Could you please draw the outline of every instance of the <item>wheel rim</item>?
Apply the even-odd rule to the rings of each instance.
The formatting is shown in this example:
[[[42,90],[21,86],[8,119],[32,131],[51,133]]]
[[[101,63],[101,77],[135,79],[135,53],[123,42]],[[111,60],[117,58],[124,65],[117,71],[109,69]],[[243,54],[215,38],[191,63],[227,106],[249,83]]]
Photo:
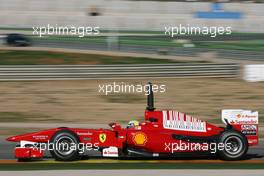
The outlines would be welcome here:
[[[236,155],[240,153],[243,149],[243,144],[242,140],[239,137],[235,136],[231,136],[226,139],[224,145],[225,143],[225,149],[228,154],[232,155]],[[227,145],[231,146],[227,148]]]
[[[70,137],[66,136],[61,136],[60,139],[59,137],[57,141],[56,139],[56,150],[59,154],[64,156],[69,155],[74,152],[74,149],[71,147],[76,144],[74,140]]]

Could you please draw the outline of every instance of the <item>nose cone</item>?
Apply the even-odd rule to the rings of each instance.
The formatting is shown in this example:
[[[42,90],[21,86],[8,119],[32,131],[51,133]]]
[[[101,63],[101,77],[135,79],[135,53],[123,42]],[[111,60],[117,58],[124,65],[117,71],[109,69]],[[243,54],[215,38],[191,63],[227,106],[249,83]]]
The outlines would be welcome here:
[[[50,138],[58,129],[47,129],[49,130],[45,130],[37,132],[27,133],[15,136],[12,136],[8,138],[5,139],[8,141],[17,142],[24,141],[41,142],[48,142],[48,141]]]
[[[16,136],[13,136],[5,139],[8,141],[13,141],[13,142],[18,140]]]
[[[27,134],[23,134],[21,135],[13,136],[5,139],[8,141],[17,142],[18,142],[22,140],[30,140],[31,139],[30,136],[32,135]]]
[[[14,136],[7,138],[6,139],[7,141],[18,142],[22,140],[28,141],[32,141],[33,140],[32,136],[34,136],[32,135],[36,133],[28,133],[26,134],[25,134]]]

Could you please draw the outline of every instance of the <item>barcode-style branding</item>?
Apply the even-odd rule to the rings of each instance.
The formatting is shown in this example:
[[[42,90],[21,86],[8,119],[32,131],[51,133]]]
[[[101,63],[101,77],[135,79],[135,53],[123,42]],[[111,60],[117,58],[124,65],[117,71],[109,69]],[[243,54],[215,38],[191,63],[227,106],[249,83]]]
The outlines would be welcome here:
[[[163,126],[165,129],[180,130],[185,131],[202,132],[206,132],[206,122],[204,122],[198,119],[180,112],[174,111],[163,111]]]

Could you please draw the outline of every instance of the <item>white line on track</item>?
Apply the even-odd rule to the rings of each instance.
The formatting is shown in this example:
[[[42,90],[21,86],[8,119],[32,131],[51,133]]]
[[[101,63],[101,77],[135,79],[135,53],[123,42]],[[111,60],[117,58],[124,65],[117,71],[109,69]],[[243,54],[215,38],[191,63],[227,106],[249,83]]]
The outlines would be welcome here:
[[[225,175],[232,176],[263,176],[264,174],[264,170],[237,170],[239,169],[233,170],[215,170],[211,169],[213,170],[56,170],[34,171],[2,171],[1,170],[0,175],[7,176],[27,176],[31,175],[44,176],[80,176],[84,175],[95,176],[135,176],[135,175],[142,176],[167,176],[171,175],[188,176],[194,176],[192,175],[199,176],[221,176]]]

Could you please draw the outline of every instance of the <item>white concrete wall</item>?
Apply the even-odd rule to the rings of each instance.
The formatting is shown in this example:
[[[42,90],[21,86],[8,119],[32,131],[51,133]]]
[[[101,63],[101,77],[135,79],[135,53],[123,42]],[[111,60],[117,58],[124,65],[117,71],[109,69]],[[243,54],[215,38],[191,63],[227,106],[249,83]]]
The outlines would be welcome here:
[[[243,79],[249,82],[253,82],[264,81],[264,65],[262,64],[259,64],[255,65],[246,65],[244,66],[243,75]]]
[[[194,18],[194,13],[198,11],[210,11],[210,3],[203,3],[197,2],[193,3],[175,2],[130,1],[120,0],[0,0],[0,26],[19,27],[29,27],[49,24],[87,26],[99,26],[102,28],[115,28],[131,30],[163,30],[165,26],[177,26],[180,24],[185,25],[189,24],[193,26],[217,25],[218,26],[231,26],[234,31],[247,32],[264,32],[264,4],[229,3],[224,5],[224,9],[227,11],[239,11],[244,13],[244,18],[240,20],[216,20],[200,19]],[[96,17],[88,16],[87,13],[90,7],[96,5],[102,13],[102,15]]]

